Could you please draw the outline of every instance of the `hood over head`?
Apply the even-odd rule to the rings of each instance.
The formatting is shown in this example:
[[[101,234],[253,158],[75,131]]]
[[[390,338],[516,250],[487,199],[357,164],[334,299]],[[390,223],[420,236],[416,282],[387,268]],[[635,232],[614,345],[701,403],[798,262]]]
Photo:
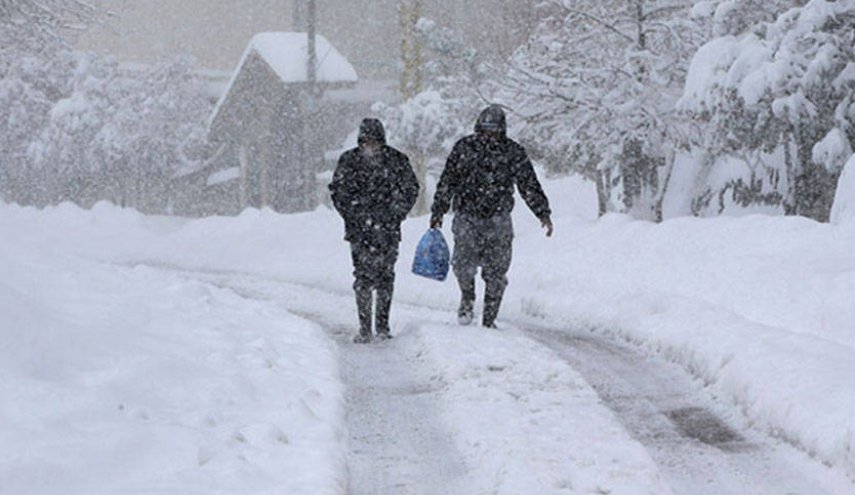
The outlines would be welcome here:
[[[493,104],[482,111],[477,120],[475,127],[476,133],[489,132],[494,132],[506,136],[507,128],[505,112],[500,105]]]
[[[384,145],[386,144],[385,130],[383,125],[380,120],[373,118],[366,118],[361,123],[358,135],[358,144],[361,145],[367,141],[372,140]]]

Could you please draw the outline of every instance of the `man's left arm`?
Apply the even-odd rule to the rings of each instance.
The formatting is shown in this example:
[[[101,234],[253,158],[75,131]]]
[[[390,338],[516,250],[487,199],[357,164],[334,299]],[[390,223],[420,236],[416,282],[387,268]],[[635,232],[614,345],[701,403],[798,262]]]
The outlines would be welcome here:
[[[515,181],[520,194],[528,207],[542,223],[543,227],[547,229],[547,236],[551,237],[553,230],[553,225],[551,219],[551,211],[548,199],[537,176],[532,163],[524,149],[520,146],[515,152],[513,169]]]
[[[417,200],[420,186],[418,181],[407,156],[402,154],[400,168],[399,186],[395,192],[395,196],[393,199],[393,208],[398,221],[403,222],[414,206]]]

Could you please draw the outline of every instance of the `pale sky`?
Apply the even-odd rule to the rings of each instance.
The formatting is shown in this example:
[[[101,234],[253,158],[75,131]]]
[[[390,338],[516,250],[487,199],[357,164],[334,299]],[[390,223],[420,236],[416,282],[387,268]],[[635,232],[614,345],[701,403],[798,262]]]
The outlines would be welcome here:
[[[303,30],[293,28],[293,0],[100,0],[101,4],[117,14],[107,26],[95,28],[80,39],[79,44],[81,48],[114,54],[122,61],[148,63],[179,53],[189,53],[195,56],[203,68],[226,71],[234,70],[249,39],[257,32]],[[397,0],[318,0],[319,33],[328,38],[354,65],[362,78],[396,78],[398,74],[400,42]],[[486,52],[508,49],[508,30],[501,25],[514,9],[520,9],[521,0],[424,0],[424,14],[445,24],[455,26]]]

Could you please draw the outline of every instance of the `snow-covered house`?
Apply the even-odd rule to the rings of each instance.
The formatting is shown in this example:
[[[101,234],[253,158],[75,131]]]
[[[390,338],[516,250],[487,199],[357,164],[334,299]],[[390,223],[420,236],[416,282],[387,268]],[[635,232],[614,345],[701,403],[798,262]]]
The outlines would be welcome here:
[[[353,88],[358,80],[355,70],[345,57],[322,36],[316,36],[316,82],[313,87],[309,81],[309,65],[308,34],[273,32],[258,34],[252,38],[224,94],[215,108],[210,124],[209,135],[211,142],[220,149],[219,158],[209,172],[216,175],[216,186],[219,190],[238,189],[237,194],[224,194],[224,202],[233,197],[239,198],[238,209],[249,207],[270,207],[277,211],[288,213],[308,210],[315,206],[318,199],[316,177],[331,141],[338,146],[341,136],[329,136],[330,123],[340,119],[336,106],[319,97],[321,92]],[[234,211],[234,205],[223,204],[223,212]]]

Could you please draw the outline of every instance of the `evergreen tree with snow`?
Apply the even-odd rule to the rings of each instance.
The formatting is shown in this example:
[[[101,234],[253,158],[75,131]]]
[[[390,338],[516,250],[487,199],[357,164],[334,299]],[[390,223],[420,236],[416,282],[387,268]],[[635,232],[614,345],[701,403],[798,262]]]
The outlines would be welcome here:
[[[71,50],[67,38],[100,18],[101,12],[88,4],[75,0],[12,1],[0,3],[0,108],[0,199],[38,207],[70,200],[86,207],[104,199],[146,211],[165,211],[170,179],[203,165],[205,153],[206,119],[210,109],[201,84],[192,74],[193,62],[180,58],[143,69],[128,69],[109,58]]]
[[[75,58],[68,48],[67,37],[99,19],[102,12],[88,3],[78,0],[1,0],[0,5],[0,198],[31,204],[39,194],[40,184],[27,183],[27,169],[32,167],[26,156],[31,139],[46,124],[50,107],[68,91]]]
[[[741,2],[720,2],[713,16],[715,37],[700,49],[693,60],[681,106],[702,123],[698,130],[698,141],[708,156],[704,168],[716,168],[720,157],[730,155],[773,155],[773,159],[758,161],[747,170],[731,170],[729,179],[708,186],[695,201],[722,195],[723,189],[728,188],[744,202],[782,203],[786,212],[825,221],[828,217],[838,177],[855,141],[853,92],[855,86],[855,4],[852,0],[812,0],[794,8],[791,2],[769,2],[765,11],[775,10],[771,20],[762,20],[746,28],[744,18],[749,11]]]
[[[89,54],[79,54],[70,92],[52,106],[47,124],[30,146],[30,157],[38,176],[33,179],[45,185],[43,203],[51,204],[71,200],[87,207],[102,199],[146,211],[161,211],[167,202],[168,182],[178,174],[199,168],[204,162],[206,131],[204,123],[210,109],[200,83],[191,75],[192,61],[180,58],[162,63],[142,71],[130,71],[121,67],[114,61]]]

